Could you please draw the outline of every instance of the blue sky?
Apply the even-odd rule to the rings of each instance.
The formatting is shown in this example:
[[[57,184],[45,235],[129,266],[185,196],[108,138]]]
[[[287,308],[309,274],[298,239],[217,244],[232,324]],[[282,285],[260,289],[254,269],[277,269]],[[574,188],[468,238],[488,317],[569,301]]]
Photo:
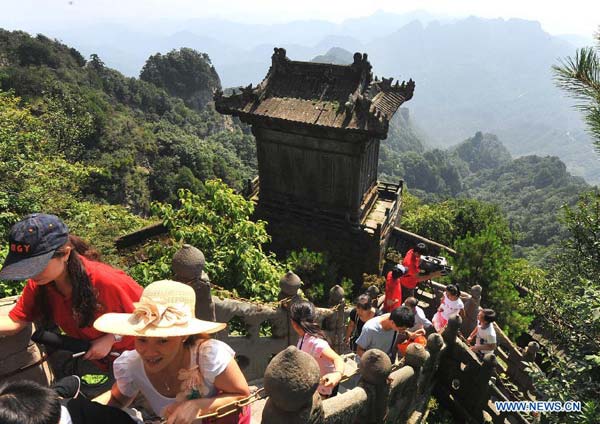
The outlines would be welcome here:
[[[472,15],[487,18],[519,18],[540,21],[544,30],[552,34],[576,34],[589,38],[597,31],[600,24],[600,1],[580,0],[561,1],[519,0],[380,0],[373,1],[357,0],[311,0],[293,1],[271,0],[39,0],[2,0],[2,15],[0,19],[0,26],[9,29],[24,28],[31,31],[37,27],[68,25],[75,23],[95,23],[108,20],[140,25],[147,21],[167,19],[176,20],[192,18],[217,17],[244,22],[262,23],[283,22],[302,19],[317,19],[340,22],[345,19],[370,15],[379,10],[398,13],[420,10],[447,17],[464,17]]]

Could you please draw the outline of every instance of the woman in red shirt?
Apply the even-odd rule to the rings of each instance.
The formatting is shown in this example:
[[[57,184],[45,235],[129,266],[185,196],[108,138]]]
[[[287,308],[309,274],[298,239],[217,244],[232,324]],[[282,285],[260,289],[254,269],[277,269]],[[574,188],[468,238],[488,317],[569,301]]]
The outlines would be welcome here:
[[[9,253],[0,272],[0,280],[28,280],[20,298],[7,317],[0,317],[0,335],[18,334],[29,322],[40,320],[53,322],[71,337],[91,341],[91,346],[83,358],[90,360],[98,360],[104,358],[112,351],[120,352],[134,348],[133,337],[121,338],[112,334],[103,333],[93,328],[92,324],[97,317],[108,312],[131,313],[134,309],[133,302],[138,302],[143,288],[123,272],[95,260],[97,253],[90,250],[86,243],[74,236],[68,234],[68,228],[57,216],[45,214],[33,214],[26,217],[11,228],[9,236]]]
[[[409,250],[406,254],[402,262],[402,264],[407,270],[401,279],[402,293],[402,297],[405,299],[415,296],[415,289],[420,282],[429,280],[443,275],[441,271],[437,271],[426,275],[420,275],[420,262],[421,256],[427,254],[427,246],[423,243],[418,243],[415,248]]]
[[[406,267],[397,263],[392,270],[388,272],[386,277],[385,292],[385,298],[383,308],[383,313],[388,313],[402,305],[402,301],[401,278],[407,271]]]

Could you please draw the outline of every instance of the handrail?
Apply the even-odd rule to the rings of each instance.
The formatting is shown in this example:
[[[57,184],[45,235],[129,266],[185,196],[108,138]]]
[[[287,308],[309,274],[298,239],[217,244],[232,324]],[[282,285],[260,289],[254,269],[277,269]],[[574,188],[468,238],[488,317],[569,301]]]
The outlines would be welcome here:
[[[415,233],[403,229],[399,227],[394,227],[393,231],[403,235],[408,236],[416,239],[427,244],[446,250],[450,255],[454,256],[457,254],[456,250],[424,237]]]

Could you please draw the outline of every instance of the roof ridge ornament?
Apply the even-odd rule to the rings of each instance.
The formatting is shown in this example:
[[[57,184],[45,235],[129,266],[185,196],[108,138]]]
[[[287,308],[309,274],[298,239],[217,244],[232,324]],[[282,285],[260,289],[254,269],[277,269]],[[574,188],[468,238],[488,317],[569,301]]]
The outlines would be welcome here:
[[[272,56],[272,68],[277,69],[291,60],[286,56],[286,50],[283,48],[274,47],[274,52]]]
[[[368,59],[367,53],[356,52],[353,56],[353,62],[350,66],[357,72],[360,72],[360,82],[357,92],[364,93],[367,89],[373,78],[373,75],[371,71],[372,67]]]
[[[246,100],[256,100],[258,97],[253,88],[252,83],[245,87],[240,87],[241,94],[243,99]]]
[[[383,91],[388,91],[390,90],[392,85],[393,77],[388,78],[382,77],[382,79],[380,83],[380,86]]]

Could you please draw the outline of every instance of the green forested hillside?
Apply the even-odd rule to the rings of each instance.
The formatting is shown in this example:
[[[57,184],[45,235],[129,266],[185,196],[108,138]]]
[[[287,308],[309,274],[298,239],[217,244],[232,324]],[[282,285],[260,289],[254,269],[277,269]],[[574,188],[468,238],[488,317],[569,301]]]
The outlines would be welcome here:
[[[494,168],[482,170],[467,177],[464,182],[463,195],[486,201],[497,202],[507,214],[514,228],[522,234],[520,244],[524,246],[545,245],[558,241],[564,237],[564,229],[558,221],[556,214],[563,204],[573,205],[578,200],[578,195],[590,187],[579,177],[574,177],[567,173],[565,165],[556,157],[525,156],[511,161]]]
[[[514,159],[495,135],[478,133],[471,138],[448,150],[433,149],[421,152],[421,145],[405,150],[390,149],[381,155],[380,172],[386,177],[395,179],[403,177],[409,189],[423,199],[433,202],[451,197],[475,199],[496,204],[507,216],[511,229],[517,236],[515,253],[540,261],[547,253],[547,249],[565,237],[565,228],[558,219],[562,205],[575,205],[579,194],[591,188],[583,179],[569,174],[564,163],[556,157],[526,156]]]
[[[219,78],[206,55],[187,49],[150,57],[139,79],[127,78],[107,67],[94,54],[87,62],[76,50],[44,37],[0,30],[0,234],[5,240],[8,227],[26,213],[41,211],[58,214],[66,221],[73,232],[91,241],[105,256],[105,261],[122,266],[142,284],[170,276],[172,255],[184,242],[203,248],[207,258],[206,269],[218,284],[242,296],[275,300],[280,276],[287,269],[295,269],[305,282],[304,291],[314,302],[324,301],[328,288],[340,282],[335,280],[335,264],[328,263],[326,254],[305,251],[291,253],[285,263],[263,248],[269,240],[264,221],[252,222],[253,204],[232,190],[257,171],[254,141],[237,123],[216,113],[210,102],[212,89],[220,87]],[[552,358],[548,374],[536,376],[536,397],[582,400],[589,422],[596,422],[598,406],[600,307],[598,241],[600,237],[600,194],[581,179],[572,177],[557,157],[526,156],[514,160],[496,136],[479,132],[451,150],[427,150],[420,132],[412,125],[408,110],[402,109],[391,123],[388,139],[381,144],[380,176],[384,179],[405,179],[410,193],[404,198],[402,224],[405,228],[455,248],[454,273],[444,278],[466,289],[475,282],[483,287],[482,305],[496,309],[499,324],[513,337],[528,329],[531,323],[554,332],[552,339],[565,353]],[[124,258],[114,249],[113,238],[149,223],[144,217],[148,212],[167,226],[170,236],[144,246],[136,257]],[[553,246],[561,247],[545,270],[533,266],[513,253],[538,258]],[[21,291],[17,282],[0,282],[0,297]],[[7,246],[0,246],[0,263],[7,253]],[[517,287],[529,292],[521,298]],[[208,179],[219,176],[224,182]]]
[[[104,65],[100,58],[94,55],[87,61],[74,49],[40,35],[32,37],[25,33],[0,30],[0,91],[11,91],[30,105],[31,113],[43,123],[56,150],[70,161],[78,161],[96,167],[82,189],[84,193],[99,200],[129,206],[133,212],[147,213],[150,200],[174,201],[177,187],[197,191],[204,179],[218,177],[233,187],[241,187],[244,179],[255,174],[254,142],[230,120],[220,116],[208,102],[212,95],[212,88],[220,84],[207,56],[186,50],[150,58],[142,73],[147,81],[126,77]],[[195,76],[196,85],[188,88],[190,74]],[[183,100],[170,94],[183,95]]]
[[[220,79],[207,54],[198,52],[189,48],[182,48],[178,50],[174,50],[164,55],[157,53],[149,58],[140,73],[140,79],[151,83],[160,88],[164,89],[171,95],[183,99],[186,105],[192,109],[203,110],[212,99],[212,91],[222,89]]]
[[[66,220],[72,232],[93,241],[94,245],[106,256],[109,261],[117,262],[113,240],[118,236],[147,224],[146,220],[135,215],[122,206],[90,201],[89,197],[84,194],[83,188],[89,186],[91,175],[100,172],[99,168],[69,161],[62,153],[56,151],[55,142],[45,122],[33,115],[31,109],[18,98],[8,93],[0,92],[0,182],[0,237],[5,241],[8,228],[21,217],[29,213],[41,211],[57,214]],[[14,293],[15,286],[6,286],[0,281],[0,296]],[[4,258],[9,245],[3,243],[0,249],[0,259]]]

